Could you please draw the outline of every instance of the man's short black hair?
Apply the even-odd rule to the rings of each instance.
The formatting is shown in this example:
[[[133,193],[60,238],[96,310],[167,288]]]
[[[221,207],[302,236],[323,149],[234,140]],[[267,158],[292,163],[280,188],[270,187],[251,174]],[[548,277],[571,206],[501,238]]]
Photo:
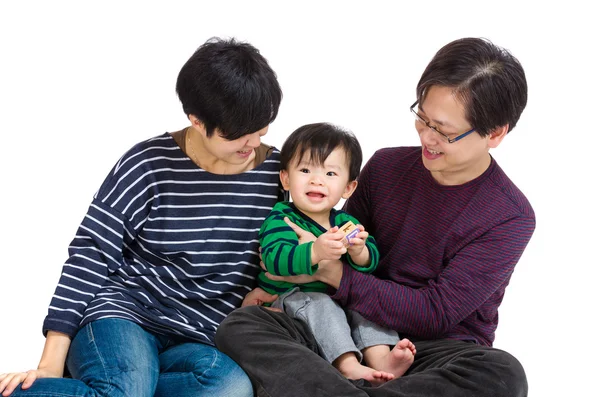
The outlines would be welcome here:
[[[527,103],[527,83],[524,71],[519,61],[505,49],[494,44],[488,40],[480,38],[462,38],[449,43],[440,49],[425,69],[417,86],[417,98],[420,105],[425,99],[431,86],[453,87],[456,97],[464,106],[466,119],[481,136],[485,136],[498,127],[508,124],[508,131],[512,131]]]

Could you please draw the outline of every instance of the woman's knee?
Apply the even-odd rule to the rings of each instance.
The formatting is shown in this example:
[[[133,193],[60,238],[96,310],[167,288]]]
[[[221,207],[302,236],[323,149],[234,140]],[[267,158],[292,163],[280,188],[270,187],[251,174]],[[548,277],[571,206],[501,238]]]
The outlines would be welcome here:
[[[72,341],[67,359],[67,366],[72,377],[81,380],[99,395],[123,396],[128,395],[135,395],[144,396],[152,394],[158,378],[159,368],[158,353],[154,338],[144,330],[136,324],[125,320],[113,319],[105,319],[92,322],[83,327]]]
[[[242,368],[230,359],[229,367],[223,372],[226,374],[222,380],[221,385],[222,395],[230,397],[251,397],[254,395],[253,391],[253,387],[248,375],[244,372]]]
[[[194,361],[194,367],[192,371],[199,388],[204,391],[203,395],[219,397],[251,397],[253,393],[252,385],[249,378],[239,365],[228,356],[214,348],[209,352],[198,351],[195,358],[189,357],[188,362]]]

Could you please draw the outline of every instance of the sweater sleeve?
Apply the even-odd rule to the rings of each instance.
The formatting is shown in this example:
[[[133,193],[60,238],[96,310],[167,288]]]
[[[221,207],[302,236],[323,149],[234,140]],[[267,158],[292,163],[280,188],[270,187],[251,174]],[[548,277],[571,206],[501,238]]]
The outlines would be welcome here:
[[[259,236],[262,249],[262,259],[268,272],[275,275],[285,276],[307,274],[312,275],[317,268],[311,264],[311,256],[312,242],[300,244],[297,236],[293,229],[286,224],[284,219],[287,215],[280,211],[274,210],[267,218],[261,228]]]
[[[111,274],[121,270],[123,263],[123,252],[128,242],[132,241],[147,217],[152,204],[148,198],[151,193],[146,189],[147,180],[139,177],[145,171],[139,166],[142,162],[128,161],[136,155],[125,155],[111,171],[95,196],[69,247],[68,258],[63,266],[61,275],[48,309],[48,313],[43,324],[44,336],[49,330],[61,332],[73,337],[78,329],[87,307]]]
[[[44,335],[50,330],[57,331],[73,337],[77,331],[86,309],[89,303],[94,297],[111,272],[120,267],[123,259],[122,252],[123,240],[125,227],[123,216],[116,211],[95,198],[90,206],[69,248],[69,256],[63,267],[57,287],[51,301],[43,326]]]
[[[353,271],[349,266],[345,265],[339,288],[332,297],[339,301],[341,305],[358,312],[371,321],[399,332],[422,337],[443,337],[455,326],[475,311],[495,293],[505,286],[533,233],[535,221],[532,217],[518,216],[500,223],[468,244],[458,252],[436,279],[429,280],[428,286],[416,289],[388,280],[382,280],[372,275]]]

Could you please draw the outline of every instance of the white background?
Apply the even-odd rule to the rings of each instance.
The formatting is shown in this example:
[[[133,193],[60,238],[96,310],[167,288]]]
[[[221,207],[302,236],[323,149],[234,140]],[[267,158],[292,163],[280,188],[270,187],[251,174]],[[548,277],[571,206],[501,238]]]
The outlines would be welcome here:
[[[116,160],[136,142],[188,125],[174,90],[178,70],[199,45],[212,36],[232,36],[257,46],[278,74],[284,97],[279,116],[264,140],[279,147],[288,133],[302,124],[326,120],[349,128],[357,134],[367,159],[379,147],[419,144],[409,109],[415,97],[415,86],[426,64],[441,46],[459,37],[485,37],[508,49],[522,61],[529,83],[529,102],[517,127],[492,154],[531,201],[538,219],[536,232],[516,269],[502,305],[495,346],[509,351],[522,361],[529,378],[531,396],[598,396],[599,349],[598,344],[599,213],[597,160],[600,150],[598,119],[598,53],[600,30],[589,5],[579,1],[556,2],[498,1],[415,1],[408,4],[340,1],[146,2],[109,1],[97,2],[53,1],[0,3],[0,200],[2,233],[0,237],[0,372],[31,369],[37,365],[44,340],[40,329],[70,242],[96,190]]]

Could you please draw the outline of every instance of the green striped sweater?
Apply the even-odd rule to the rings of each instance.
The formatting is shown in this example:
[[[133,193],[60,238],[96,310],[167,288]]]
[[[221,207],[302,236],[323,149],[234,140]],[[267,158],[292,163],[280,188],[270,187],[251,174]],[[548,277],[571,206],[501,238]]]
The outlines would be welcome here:
[[[311,250],[313,242],[299,244],[298,238],[295,232],[285,223],[284,218],[288,218],[299,227],[312,233],[317,237],[327,231],[323,227],[297,209],[292,202],[278,202],[263,223],[259,233],[260,244],[262,251],[262,259],[269,273],[283,276],[307,274],[311,275],[317,270],[318,266],[311,263]],[[272,294],[282,294],[297,286],[304,292],[310,291],[323,292],[327,291],[327,285],[321,282],[315,282],[297,285],[287,282],[269,280],[262,271],[258,277],[258,286]],[[370,235],[365,243],[370,255],[370,263],[366,266],[359,266],[353,263],[349,254],[342,255],[342,259],[350,264],[357,271],[370,273],[375,269],[379,261],[379,254],[374,238]],[[350,220],[355,224],[359,223],[355,218],[343,211],[331,209],[330,222],[331,226],[341,226]]]

